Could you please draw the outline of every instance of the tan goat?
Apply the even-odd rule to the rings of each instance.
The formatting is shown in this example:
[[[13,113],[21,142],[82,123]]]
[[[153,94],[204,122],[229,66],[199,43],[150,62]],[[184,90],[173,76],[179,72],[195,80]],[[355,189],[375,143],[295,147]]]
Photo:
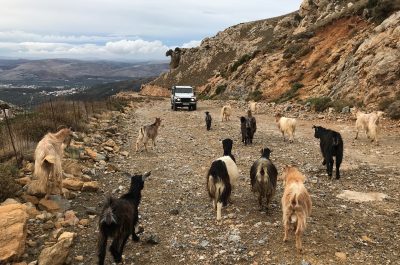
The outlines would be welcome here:
[[[231,117],[232,110],[230,105],[226,105],[222,107],[221,112],[221,120],[224,121],[229,121],[230,119],[230,115]]]
[[[357,117],[356,124],[356,134],[355,139],[359,138],[358,137],[359,131],[365,131],[366,136],[377,144],[378,144],[379,122],[380,118],[383,116],[384,112],[380,111],[375,111],[368,114],[364,113],[360,111],[357,111],[356,116]]]
[[[144,126],[140,128],[138,135],[138,137],[136,143],[136,152],[138,151],[141,143],[143,143],[144,147],[147,152],[147,142],[151,139],[153,144],[153,148],[156,146],[155,141],[156,143],[156,138],[158,134],[158,129],[161,124],[161,118],[156,118],[155,122],[153,124]]]
[[[309,215],[310,217],[312,205],[311,198],[304,185],[305,176],[299,172],[297,168],[292,166],[286,166],[283,171],[282,175],[278,178],[284,181],[284,193],[282,199],[283,222],[284,230],[284,242],[288,241],[288,233],[291,225],[295,229],[296,247],[298,252],[302,252],[302,235],[306,227],[306,220]]]
[[[32,182],[32,186],[28,187],[28,194],[30,190],[45,194],[46,199],[52,194],[62,194],[62,160],[64,153],[64,148],[68,145],[73,134],[72,129],[64,128],[55,133],[47,133],[38,144],[35,151],[35,161],[34,174],[38,179],[36,182]]]

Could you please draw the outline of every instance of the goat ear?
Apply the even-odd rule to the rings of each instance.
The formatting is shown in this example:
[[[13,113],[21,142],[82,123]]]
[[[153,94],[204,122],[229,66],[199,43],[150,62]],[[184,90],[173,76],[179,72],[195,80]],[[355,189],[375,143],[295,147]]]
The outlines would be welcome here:
[[[142,175],[142,181],[145,181],[147,177],[148,178],[151,174],[151,171],[147,172]]]

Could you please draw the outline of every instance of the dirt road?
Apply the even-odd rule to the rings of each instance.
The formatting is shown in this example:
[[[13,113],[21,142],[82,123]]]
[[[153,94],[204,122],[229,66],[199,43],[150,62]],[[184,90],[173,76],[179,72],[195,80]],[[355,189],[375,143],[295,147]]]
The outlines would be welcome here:
[[[109,161],[122,171],[135,172],[152,171],[152,176],[145,185],[140,210],[140,223],[144,229],[140,243],[128,242],[124,252],[126,264],[339,264],[343,261],[334,254],[338,252],[346,253],[344,264],[400,264],[399,163],[400,137],[397,132],[386,132],[379,146],[372,145],[363,137],[354,143],[353,125],[349,123],[310,121],[299,120],[294,144],[284,143],[271,114],[256,114],[258,129],[252,146],[243,146],[240,142],[240,124],[237,116],[245,114],[244,110],[235,108],[231,121],[221,123],[219,114],[220,106],[212,101],[201,102],[197,111],[171,111],[166,100],[143,104],[120,117],[119,122],[120,133],[115,140],[124,143],[122,149],[130,152],[129,157],[115,156]],[[282,213],[280,203],[282,184],[278,182],[278,189],[269,211],[260,211],[256,196],[250,190],[249,171],[252,164],[259,156],[259,150],[267,145],[272,151],[271,159],[280,171],[285,164],[296,164],[308,178],[306,185],[313,198],[313,211],[303,238],[304,254],[297,254],[292,236],[288,243],[283,243]],[[219,226],[215,224],[215,214],[205,188],[205,174],[212,160],[222,155],[221,140],[228,137],[234,140],[233,152],[236,158],[241,175],[238,186],[233,192],[233,203],[223,209],[223,224]],[[341,131],[345,145],[345,152],[341,180],[329,180],[322,165],[318,141],[313,137],[312,124],[322,125]],[[130,180],[119,173],[99,177],[103,191],[97,194],[82,194],[72,205],[80,213],[84,212],[83,206],[99,207],[105,196],[122,185],[125,192]],[[96,264],[96,219],[86,231],[82,229],[70,256],[82,255],[86,258],[83,263],[72,261],[76,264]],[[136,154],[132,148],[140,125],[153,123],[156,116],[163,119],[159,133],[156,149]],[[364,192],[381,192],[389,196],[384,201],[361,203],[350,202],[336,197],[343,189]],[[208,109],[213,117],[212,131],[205,130],[204,113]],[[157,245],[149,244],[146,239],[150,236],[156,237]],[[111,265],[109,252],[106,258]]]

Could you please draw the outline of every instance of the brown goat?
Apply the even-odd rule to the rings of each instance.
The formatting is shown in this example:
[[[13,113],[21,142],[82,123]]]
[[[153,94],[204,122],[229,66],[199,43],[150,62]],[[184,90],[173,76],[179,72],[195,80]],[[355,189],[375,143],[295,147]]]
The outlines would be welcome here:
[[[158,129],[161,124],[161,118],[156,118],[155,122],[153,124],[144,126],[140,128],[138,135],[138,137],[136,143],[136,153],[139,149],[140,142],[141,144],[142,142],[144,146],[146,151],[147,151],[147,142],[151,139],[153,144],[153,148],[156,146],[155,141],[158,134]]]
[[[38,144],[35,150],[35,160],[34,175],[39,179],[32,183],[28,188],[28,193],[40,193],[45,194],[46,199],[52,194],[62,194],[62,160],[64,153],[64,148],[68,145],[73,134],[72,129],[64,128],[55,133],[47,133]]]
[[[304,185],[305,176],[299,172],[297,168],[292,166],[286,166],[284,169],[282,175],[278,178],[284,181],[284,193],[282,199],[283,222],[284,228],[284,237],[283,241],[286,242],[288,239],[288,234],[291,224],[295,230],[296,242],[296,247],[298,252],[302,252],[302,242],[301,238],[304,231],[306,227],[306,221],[307,217],[311,214],[311,210],[312,206],[311,198]]]

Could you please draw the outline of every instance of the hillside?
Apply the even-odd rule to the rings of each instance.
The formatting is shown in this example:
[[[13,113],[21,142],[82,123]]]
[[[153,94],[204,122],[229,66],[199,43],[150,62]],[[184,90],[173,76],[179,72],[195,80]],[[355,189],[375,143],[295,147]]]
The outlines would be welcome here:
[[[204,39],[199,47],[188,49],[176,49],[168,52],[171,57],[170,72],[163,73],[155,80],[143,87],[142,94],[153,95],[167,95],[169,87],[175,84],[194,85],[205,97],[239,99],[254,98],[280,102],[290,100],[302,100],[312,97],[327,97],[344,100],[354,104],[374,107],[383,102],[393,100],[400,91],[400,11],[400,1],[375,0],[341,1],[304,0],[300,7],[299,11],[280,17],[235,25],[219,33],[213,37]]]
[[[140,77],[149,77],[158,75],[167,69],[167,63],[154,63],[150,62],[132,63],[105,61],[85,61],[66,59],[48,59],[44,60],[0,60],[0,81],[28,81],[26,82],[37,81],[72,80],[96,78],[109,79],[124,78],[124,79]]]

